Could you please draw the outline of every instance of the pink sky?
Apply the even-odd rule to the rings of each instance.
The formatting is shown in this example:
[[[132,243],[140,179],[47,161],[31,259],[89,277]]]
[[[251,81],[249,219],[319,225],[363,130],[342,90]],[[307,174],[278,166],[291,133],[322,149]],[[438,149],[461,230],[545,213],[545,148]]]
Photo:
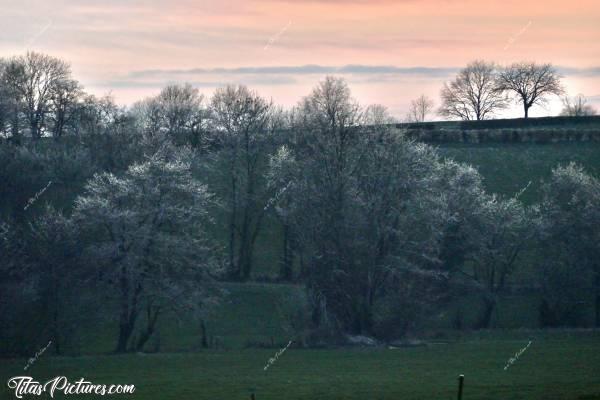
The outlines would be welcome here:
[[[378,0],[202,1],[180,0],[161,1],[105,0],[0,0],[0,56],[19,54],[28,49],[45,52],[69,60],[76,76],[91,93],[102,94],[111,91],[119,103],[126,104],[158,92],[166,83],[189,81],[209,97],[215,87],[228,83],[243,83],[284,106],[292,105],[328,73],[346,77],[356,98],[363,104],[378,103],[388,106],[396,117],[402,118],[411,99],[423,93],[438,101],[440,88],[456,69],[477,58],[503,63],[524,60],[553,63],[563,72],[565,85],[571,96],[582,92],[600,109],[600,1],[547,1]],[[547,109],[535,108],[531,115],[553,115],[560,110],[560,100],[554,99]],[[502,116],[519,116],[519,110],[510,110]]]

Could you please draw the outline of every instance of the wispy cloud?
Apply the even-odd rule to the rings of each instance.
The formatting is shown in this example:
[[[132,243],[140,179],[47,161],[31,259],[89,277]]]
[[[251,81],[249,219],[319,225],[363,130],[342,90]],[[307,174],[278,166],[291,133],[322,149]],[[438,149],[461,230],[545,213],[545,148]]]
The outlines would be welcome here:
[[[252,66],[232,68],[201,68],[179,69],[150,69],[133,71],[127,74],[125,79],[113,82],[120,86],[139,80],[152,80],[171,81],[192,80],[196,77],[220,77],[229,82],[229,77],[241,77],[248,82],[259,83],[282,84],[295,83],[294,77],[316,75],[320,76],[329,74],[338,75],[353,75],[367,77],[371,79],[379,77],[383,80],[389,80],[395,77],[449,78],[459,71],[460,67],[426,67],[422,66],[410,67],[403,67],[387,65],[372,65],[352,64],[340,66],[309,64],[293,66]],[[558,71],[566,76],[576,76],[593,77],[600,76],[600,67],[578,68],[559,66]],[[211,79],[206,82],[199,82],[199,86],[215,84]]]
[[[600,77],[600,67],[579,68],[567,67],[558,67],[558,71],[562,74],[566,76],[571,76],[592,77]]]
[[[346,77],[352,83],[370,83],[399,82],[409,80],[417,81],[442,80],[448,79],[458,71],[458,67],[402,67],[387,65],[372,65],[352,64],[339,66],[329,65],[307,64],[308,65],[268,66],[251,66],[231,68],[200,68],[178,69],[150,69],[133,71],[111,79],[100,81],[90,82],[91,86],[98,88],[113,89],[159,89],[171,83],[186,82],[200,88],[214,88],[228,84],[242,84],[250,86],[268,86],[279,87],[292,86],[307,80],[314,83],[326,75],[338,75]]]
[[[294,78],[286,76],[273,77],[261,76],[257,76],[235,77],[233,76],[229,79],[223,79],[219,76],[212,80],[177,79],[177,77],[168,78],[164,77],[155,80],[147,79],[140,80],[134,79],[121,79],[102,81],[96,81],[90,82],[90,86],[107,89],[121,89],[125,88],[146,89],[159,89],[169,84],[185,81],[193,86],[200,88],[213,88],[230,84],[259,85],[289,85],[297,82]]]
[[[175,76],[188,75],[204,75],[217,74],[226,75],[249,74],[264,74],[269,75],[290,74],[303,75],[326,74],[390,74],[411,75],[446,76],[459,70],[457,67],[400,67],[384,65],[365,65],[353,64],[341,66],[328,66],[313,64],[296,66],[275,66],[253,67],[225,68],[203,68],[181,69],[153,69],[134,71],[129,74],[130,78]]]

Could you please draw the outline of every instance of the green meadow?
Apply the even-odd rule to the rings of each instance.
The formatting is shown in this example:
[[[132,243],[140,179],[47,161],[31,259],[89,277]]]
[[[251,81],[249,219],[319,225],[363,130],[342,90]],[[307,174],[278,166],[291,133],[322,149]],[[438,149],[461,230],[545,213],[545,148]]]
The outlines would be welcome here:
[[[481,334],[459,340],[432,342],[424,346],[400,348],[308,350],[289,348],[265,372],[264,367],[278,349],[210,350],[193,353],[145,354],[114,356],[49,357],[44,355],[26,372],[40,382],[65,375],[73,382],[81,377],[96,384],[135,384],[135,394],[121,397],[140,399],[185,400],[249,399],[253,392],[257,400],[302,399],[402,400],[421,399],[456,399],[458,374],[465,374],[464,399],[544,399],[600,399],[600,334],[587,331],[569,332],[512,331],[503,333]],[[24,359],[3,360],[0,369],[1,378],[5,381],[12,376],[23,375]],[[530,339],[532,343],[508,369],[504,369],[509,359],[527,344]],[[14,398],[5,385],[0,393],[3,398]],[[60,395],[55,398],[86,398]]]

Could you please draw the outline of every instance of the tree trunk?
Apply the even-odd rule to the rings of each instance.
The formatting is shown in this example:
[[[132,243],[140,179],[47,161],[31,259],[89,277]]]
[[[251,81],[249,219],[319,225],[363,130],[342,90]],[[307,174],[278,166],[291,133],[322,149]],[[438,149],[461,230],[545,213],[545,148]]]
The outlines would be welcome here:
[[[61,336],[59,326],[59,315],[58,304],[57,296],[55,296],[54,303],[53,307],[54,307],[52,318],[52,333],[55,350],[56,355],[61,355]]]
[[[486,296],[484,299],[484,307],[476,327],[478,329],[486,329],[490,328],[492,316],[496,306],[496,302],[495,298],[490,297]]]
[[[305,261],[304,254],[304,253],[300,247],[299,252],[299,257],[300,271],[298,277],[297,275],[297,280],[302,280],[306,278],[308,274],[308,269]]]
[[[44,308],[44,315],[47,315],[48,333],[50,336],[56,355],[61,355],[62,349],[62,338],[60,328],[61,311],[60,302],[62,293],[56,265],[54,263],[50,263],[47,267],[48,285],[42,293],[43,304]]]
[[[240,245],[238,261],[239,265],[240,275],[241,280],[245,281],[249,279],[252,267],[252,255],[250,239],[250,219],[248,206],[247,204],[244,210],[242,226],[240,236]]]
[[[201,321],[201,336],[202,334],[201,340],[201,344],[202,348],[208,348],[207,332],[205,323],[203,319]]]
[[[528,111],[530,107],[525,103],[524,104],[524,118],[528,118]]]
[[[600,271],[598,271],[597,273],[596,271],[595,284],[595,326],[596,328],[600,328]]]
[[[239,259],[237,264],[235,259],[236,243],[236,230],[237,208],[237,186],[235,174],[234,167],[232,167],[231,190],[232,190],[231,197],[231,211],[229,227],[229,246],[228,250],[229,256],[229,273],[231,277],[239,279],[240,272],[239,265]]]
[[[243,281],[247,280],[250,275],[251,266],[249,260],[249,244],[247,238],[243,233],[240,239],[240,247],[238,259],[240,273],[239,274],[239,279]]]
[[[130,294],[131,290],[130,286],[130,282],[128,278],[126,269],[123,267],[121,271],[120,285],[121,289],[121,309],[119,323],[119,333],[117,346],[115,350],[116,353],[124,353],[128,351],[128,344],[134,329],[138,315],[137,302],[138,297],[141,292],[141,285],[137,286],[130,301]]]
[[[242,281],[246,281],[250,279],[253,265],[253,254],[254,246],[251,240],[245,235],[243,235],[240,240],[240,251],[239,255],[240,273],[240,278]]]
[[[115,352],[118,353],[126,353],[128,349],[127,345],[133,331],[133,326],[128,322],[129,320],[128,316],[122,314],[120,320],[118,341],[117,346]]]
[[[236,245],[235,240],[235,210],[230,217],[229,236],[229,246],[228,250],[229,260],[229,273],[231,277],[239,277],[239,268],[235,260],[235,249]]]
[[[281,266],[280,275],[280,279],[284,281],[291,281],[293,273],[293,252],[291,242],[291,230],[289,224],[285,223],[283,225],[283,258]]]
[[[11,137],[13,141],[16,145],[21,145],[21,139],[19,121],[19,113],[17,109],[14,110],[13,120],[11,126]]]
[[[596,328],[600,328],[600,293],[597,288],[595,298],[595,326]]]
[[[367,335],[372,335],[373,321],[372,305],[369,299],[370,296],[368,294],[364,300],[361,308],[360,317],[360,334]]]
[[[252,267],[254,243],[259,226],[257,224],[253,230],[255,219],[253,215],[255,211],[253,207],[254,203],[254,171],[252,167],[252,162],[249,156],[250,152],[249,145],[249,135],[246,131],[245,140],[245,158],[246,170],[245,195],[243,213],[243,223],[240,238],[240,259],[242,280],[247,281],[250,277]],[[256,223],[259,224],[258,220]]]
[[[57,139],[61,138],[63,133],[64,127],[64,114],[63,112],[59,112],[56,118],[56,123],[54,129],[54,138]]]
[[[159,307],[153,307],[148,304],[147,311],[147,323],[146,328],[141,334],[137,342],[136,351],[142,351],[145,344],[150,338],[154,332],[157,320],[159,315],[160,309]]]
[[[254,243],[252,240],[249,244],[248,242],[247,251],[247,260],[245,264],[244,270],[244,274],[243,279],[245,280],[249,280],[251,276],[251,274],[253,267],[253,261]]]
[[[31,134],[33,139],[38,139],[41,137],[40,132],[41,134],[39,127],[39,117],[35,116],[34,117],[30,124]]]

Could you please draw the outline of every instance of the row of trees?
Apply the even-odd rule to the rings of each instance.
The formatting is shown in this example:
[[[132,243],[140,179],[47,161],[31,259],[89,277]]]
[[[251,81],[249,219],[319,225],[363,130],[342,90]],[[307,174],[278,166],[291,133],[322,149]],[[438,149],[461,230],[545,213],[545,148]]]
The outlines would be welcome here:
[[[49,134],[59,138],[67,129],[76,131],[91,118],[90,106],[99,101],[84,92],[81,85],[72,77],[69,65],[63,61],[44,54],[31,52],[5,60],[0,59],[0,134],[18,140],[25,134],[37,138]],[[441,91],[441,105],[437,111],[440,116],[465,120],[483,120],[508,107],[513,99],[523,107],[526,119],[532,106],[545,104],[550,95],[565,95],[560,75],[551,64],[518,63],[502,68],[493,63],[477,60],[470,63],[458,73],[455,79],[445,84]],[[136,103],[134,113],[142,116],[145,129],[162,127],[172,134],[176,134],[175,130],[191,135],[198,145],[201,132],[208,120],[203,97],[190,85],[170,91],[166,89],[157,97]],[[423,122],[434,109],[434,101],[423,95],[411,102],[406,119],[410,122]],[[581,94],[572,99],[568,97],[563,98],[564,107],[561,115],[572,116],[594,115],[595,111]]]
[[[521,63],[516,63],[503,68],[495,64],[480,60],[476,60],[468,64],[465,68],[461,69],[455,79],[449,82],[445,83],[441,91],[441,105],[437,112],[441,116],[449,118],[458,118],[462,120],[482,120],[491,118],[499,111],[505,109],[514,101],[522,106],[524,111],[524,117],[528,118],[530,108],[536,105],[545,105],[550,95],[564,96],[565,92],[560,80],[560,74],[551,64]],[[407,118],[408,122],[423,122],[428,114],[434,111],[434,102],[423,95],[411,102]],[[579,116],[594,115],[595,111],[591,106],[587,105],[585,99],[581,94],[574,99],[563,97],[564,108],[561,115],[570,116]]]
[[[291,127],[292,139],[271,158],[270,180],[275,187],[286,188],[277,210],[292,228],[299,248],[309,256],[306,283],[312,297],[312,323],[339,331],[368,334],[403,334],[424,311],[450,299],[457,285],[465,285],[480,295],[483,306],[476,328],[489,328],[498,299],[522,261],[533,257],[540,265],[539,275],[544,295],[543,314],[544,324],[559,325],[575,314],[576,302],[565,300],[565,289],[558,285],[560,273],[575,279],[586,276],[599,278],[600,270],[596,262],[600,229],[591,227],[597,219],[600,183],[573,165],[556,169],[551,181],[545,184],[541,204],[525,207],[517,198],[502,198],[485,192],[479,173],[471,167],[440,158],[431,147],[411,142],[384,126],[371,125],[370,130],[354,129],[362,114],[343,79],[327,78],[294,111],[296,117]],[[600,300],[600,281],[595,282],[596,303]],[[552,246],[561,256],[543,251],[546,246]],[[600,307],[596,305],[596,324],[600,325]],[[411,309],[412,314],[397,317]]]
[[[383,106],[361,107],[352,97],[347,83],[329,76],[291,110],[285,112],[244,86],[225,86],[206,101],[191,85],[174,85],[124,111],[107,99],[92,99],[84,94],[73,104],[73,110],[85,105],[86,116],[68,129],[77,140],[36,141],[0,146],[2,206],[0,229],[2,339],[7,343],[34,329],[14,323],[23,312],[45,323],[58,352],[82,314],[102,312],[118,322],[115,349],[119,352],[143,349],[155,334],[158,320],[168,313],[202,316],[219,297],[216,281],[253,279],[258,237],[266,230],[281,230],[280,279],[298,281],[306,285],[309,317],[299,325],[316,338],[335,338],[341,333],[358,333],[390,338],[415,329],[420,317],[444,309],[448,302],[467,291],[481,298],[481,312],[475,327],[490,327],[498,299],[517,273],[532,264],[542,298],[538,311],[544,327],[580,323],[577,315],[587,283],[593,282],[597,327],[600,323],[600,268],[598,263],[600,182],[575,165],[557,168],[543,187],[541,202],[527,207],[518,198],[503,198],[485,192],[480,174],[471,167],[441,158],[432,147],[410,141],[388,124],[391,118]],[[21,206],[50,180],[53,185],[27,211]],[[28,351],[25,341],[13,351]]]

